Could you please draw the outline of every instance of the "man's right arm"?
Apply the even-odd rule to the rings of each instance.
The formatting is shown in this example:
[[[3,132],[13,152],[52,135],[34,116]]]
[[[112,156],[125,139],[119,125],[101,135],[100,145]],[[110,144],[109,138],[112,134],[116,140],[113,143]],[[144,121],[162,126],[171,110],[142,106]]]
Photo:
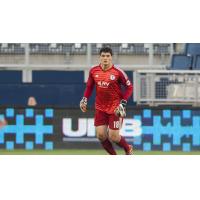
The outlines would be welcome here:
[[[95,83],[93,78],[92,75],[91,71],[90,71],[86,86],[86,88],[84,92],[84,97],[88,98],[87,99],[91,96],[94,86]]]
[[[84,92],[84,95],[81,101],[80,102],[80,109],[83,111],[81,112],[86,112],[87,110],[87,101],[90,96],[91,96],[95,83],[93,78],[92,75],[91,71],[90,71],[86,86],[86,88]]]

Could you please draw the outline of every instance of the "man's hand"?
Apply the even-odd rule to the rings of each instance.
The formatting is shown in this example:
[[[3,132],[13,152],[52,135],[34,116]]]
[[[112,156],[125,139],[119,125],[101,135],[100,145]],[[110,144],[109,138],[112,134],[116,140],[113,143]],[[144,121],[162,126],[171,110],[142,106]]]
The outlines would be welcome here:
[[[87,110],[87,98],[85,97],[84,96],[80,102],[80,108],[82,112],[86,112]]]
[[[120,101],[120,102],[119,106],[114,110],[116,111],[114,111],[116,116],[121,117],[123,117],[123,119],[126,115],[126,107],[127,101],[123,99]]]
[[[0,121],[0,129],[7,125],[8,124],[6,120],[4,119]]]

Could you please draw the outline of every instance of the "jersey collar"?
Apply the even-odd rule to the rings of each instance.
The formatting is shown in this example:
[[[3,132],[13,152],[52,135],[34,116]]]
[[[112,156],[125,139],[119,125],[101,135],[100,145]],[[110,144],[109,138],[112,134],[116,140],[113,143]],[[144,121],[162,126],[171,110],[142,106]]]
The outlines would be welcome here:
[[[100,67],[102,71],[107,71],[113,68],[114,66],[114,64],[111,64],[113,65],[109,68],[105,70],[103,70],[101,64],[99,64],[99,68]]]

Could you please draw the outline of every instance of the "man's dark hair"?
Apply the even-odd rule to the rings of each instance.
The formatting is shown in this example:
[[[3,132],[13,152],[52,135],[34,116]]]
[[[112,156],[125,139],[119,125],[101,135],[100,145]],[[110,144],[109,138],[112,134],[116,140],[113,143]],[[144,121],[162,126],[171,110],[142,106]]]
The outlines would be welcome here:
[[[110,53],[112,57],[113,53],[112,52],[112,49],[109,47],[102,47],[99,52],[99,54],[100,56],[102,52],[106,53]]]

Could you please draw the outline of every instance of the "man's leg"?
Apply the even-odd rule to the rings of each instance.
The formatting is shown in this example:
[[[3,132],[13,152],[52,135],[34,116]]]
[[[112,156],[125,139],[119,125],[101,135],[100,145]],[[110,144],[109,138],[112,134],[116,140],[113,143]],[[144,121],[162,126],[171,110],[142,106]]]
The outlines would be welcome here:
[[[111,115],[109,119],[109,137],[110,141],[114,142],[119,146],[124,149],[126,154],[128,155],[132,155],[133,153],[133,149],[132,145],[129,145],[126,141],[124,137],[119,134],[119,129],[121,128],[123,120],[118,117],[114,115]]]
[[[97,137],[100,141],[104,149],[111,155],[116,155],[116,153],[110,141],[109,141],[107,132],[108,130],[108,126],[106,125],[100,125],[102,126],[97,126],[96,129]]]
[[[119,130],[115,130],[109,129],[109,139],[113,142],[114,142],[119,146],[124,149],[126,154],[128,155],[132,155],[133,153],[133,151],[132,146],[127,143],[124,137],[119,134]]]
[[[116,155],[116,153],[111,143],[108,138],[108,133],[107,135],[108,129],[109,117],[106,113],[99,110],[95,110],[95,117],[94,124],[96,128],[96,130],[97,136],[101,143],[103,147],[108,153],[112,155]]]

